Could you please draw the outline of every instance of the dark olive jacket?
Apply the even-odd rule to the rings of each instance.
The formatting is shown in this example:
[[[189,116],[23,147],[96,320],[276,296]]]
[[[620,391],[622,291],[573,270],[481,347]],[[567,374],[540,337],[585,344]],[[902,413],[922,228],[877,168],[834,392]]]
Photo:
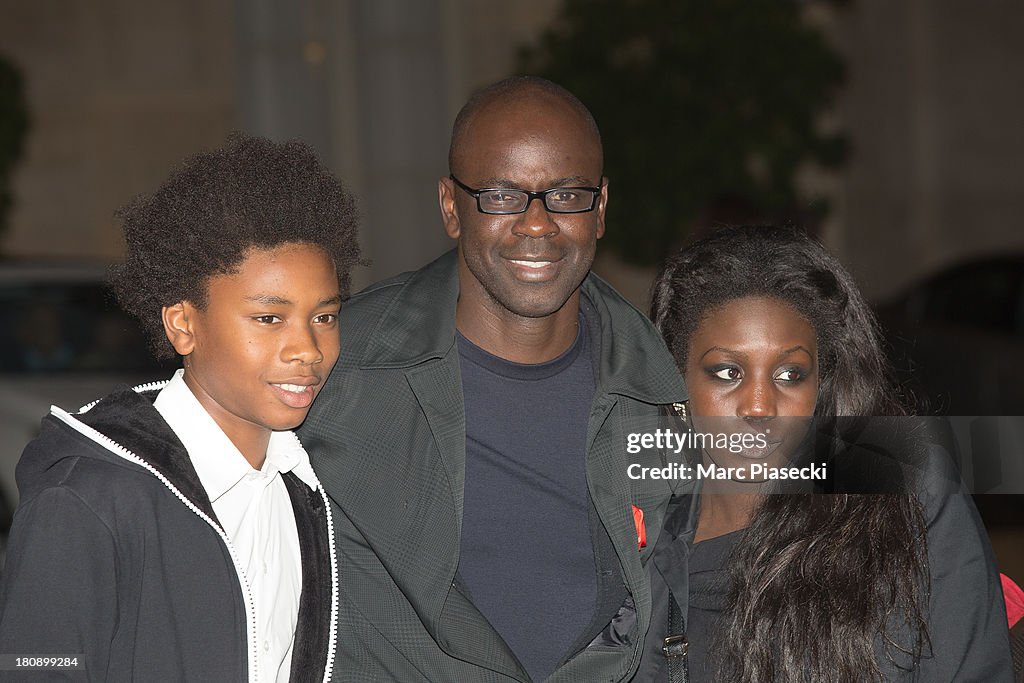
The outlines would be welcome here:
[[[336,681],[460,682],[529,680],[509,648],[459,587],[457,578],[462,520],[466,430],[455,328],[455,308],[459,290],[454,251],[421,269],[372,286],[346,303],[341,314],[342,355],[299,434],[333,503],[341,590]],[[659,453],[626,454],[625,433],[642,429],[661,414],[660,405],[683,400],[686,392],[670,355],[650,322],[599,278],[590,274],[582,285],[582,301],[591,333],[597,384],[588,426],[587,481],[594,509],[595,553],[599,567],[598,611],[602,620],[592,639],[559,667],[549,681],[589,683],[627,679],[636,666],[650,618],[650,583],[643,565],[662,526],[672,482],[628,479],[628,464],[660,465]],[[631,505],[644,509],[649,544],[640,550]]]

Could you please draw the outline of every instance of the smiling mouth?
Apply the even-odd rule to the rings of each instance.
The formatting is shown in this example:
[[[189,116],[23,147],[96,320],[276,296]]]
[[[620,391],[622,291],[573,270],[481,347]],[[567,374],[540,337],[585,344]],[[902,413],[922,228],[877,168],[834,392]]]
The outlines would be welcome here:
[[[548,266],[554,263],[554,261],[544,260],[528,260],[510,259],[511,262],[518,265],[529,268],[538,269]]]
[[[278,387],[284,390],[292,393],[301,394],[305,393],[310,390],[313,390],[313,385],[302,385],[282,383],[272,383],[272,386]]]
[[[280,401],[291,408],[296,409],[305,409],[310,406],[317,392],[319,381],[309,384],[279,383],[270,383]]]
[[[538,284],[553,281],[558,275],[561,270],[563,257],[559,255],[539,255],[528,258],[516,258],[504,257],[506,262],[514,277],[521,282]]]

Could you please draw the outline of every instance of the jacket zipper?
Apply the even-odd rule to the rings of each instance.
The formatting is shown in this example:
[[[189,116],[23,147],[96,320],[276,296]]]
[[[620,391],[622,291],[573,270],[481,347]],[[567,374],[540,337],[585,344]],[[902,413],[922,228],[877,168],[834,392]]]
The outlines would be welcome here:
[[[336,657],[336,646],[340,591],[340,580],[338,572],[336,550],[333,525],[333,520],[330,503],[322,485],[318,480],[317,488],[325,504],[328,537],[329,541],[329,551],[332,579],[332,596],[328,652],[324,678],[324,683],[329,683],[333,671],[334,661]]]
[[[258,683],[258,667],[254,665],[258,659],[255,629],[254,600],[232,543],[224,530],[191,502],[159,472],[147,462],[100,432],[76,419],[70,414],[56,406],[51,406],[51,414],[81,434],[122,458],[142,467],[150,472],[188,508],[218,533],[227,548],[243,593],[247,631],[247,648],[249,660],[248,675],[249,683]],[[95,403],[88,405],[84,410],[92,407]]]
[[[138,385],[131,389],[137,393],[141,393],[164,388],[169,382],[169,380],[162,380]],[[102,398],[93,401],[81,407],[78,411],[79,414],[87,412],[102,400]]]
[[[334,539],[334,514],[323,483],[316,476],[316,491],[324,502],[324,510],[327,515],[327,537],[331,560],[331,630],[328,638],[327,665],[324,671],[324,683],[329,683],[333,672],[338,643],[338,603],[340,599],[340,580],[338,576],[338,559]],[[101,444],[105,445],[104,441],[108,441],[130,457],[131,462],[136,462],[152,472],[191,510],[216,529],[226,545],[238,574],[244,595],[252,602],[252,595],[248,582],[242,580],[245,574],[240,568],[238,559],[230,542],[222,529],[201,510],[192,504],[168,481],[150,465],[118,443],[95,430],[91,430],[102,438]],[[162,380],[155,382],[148,382],[132,387],[132,391],[140,393],[162,389],[169,384],[171,380]],[[85,413],[102,399],[98,398],[80,408],[79,413]],[[78,425],[89,427],[64,411],[53,407],[57,411],[64,414]],[[292,431],[292,436],[299,445],[300,449],[306,451],[297,434]],[[246,617],[247,625],[255,629],[255,625],[249,625],[249,604],[246,603]],[[255,644],[255,633],[250,630],[250,640]]]

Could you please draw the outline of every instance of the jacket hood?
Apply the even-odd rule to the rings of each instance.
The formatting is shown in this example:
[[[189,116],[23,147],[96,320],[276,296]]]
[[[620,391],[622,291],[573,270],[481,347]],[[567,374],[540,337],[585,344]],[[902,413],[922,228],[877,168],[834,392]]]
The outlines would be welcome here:
[[[131,468],[155,476],[150,470],[134,460],[141,459],[175,486],[187,497],[214,519],[212,507],[183,445],[152,404],[165,381],[135,388],[123,387],[76,413],[69,414],[56,408],[43,419],[39,436],[28,444],[16,469],[16,478],[21,498],[27,500],[44,488],[59,484],[71,471],[80,458],[102,461],[113,466]]]

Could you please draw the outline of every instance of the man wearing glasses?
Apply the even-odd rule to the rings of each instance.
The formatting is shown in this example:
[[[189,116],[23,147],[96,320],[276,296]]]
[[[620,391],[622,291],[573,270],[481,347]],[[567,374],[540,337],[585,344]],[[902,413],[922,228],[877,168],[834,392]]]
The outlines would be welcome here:
[[[526,77],[499,82],[474,96],[455,119],[449,156],[450,175],[439,181],[440,210],[446,232],[458,248],[416,272],[374,285],[348,302],[342,311],[343,354],[302,429],[302,437],[335,508],[338,569],[342,588],[336,680],[371,681],[618,681],[633,672],[650,618],[649,584],[642,566],[660,527],[671,483],[627,478],[626,431],[634,422],[686,397],[674,363],[652,325],[605,283],[589,273],[604,226],[607,191],[598,126],[575,96],[549,81]]]

